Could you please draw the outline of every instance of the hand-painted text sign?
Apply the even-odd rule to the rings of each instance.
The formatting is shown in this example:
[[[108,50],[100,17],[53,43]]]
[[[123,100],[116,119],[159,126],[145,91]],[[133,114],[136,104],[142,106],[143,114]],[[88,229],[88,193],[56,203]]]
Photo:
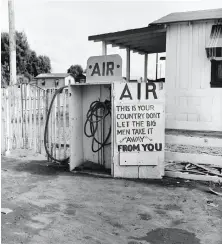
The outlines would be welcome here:
[[[163,145],[163,125],[164,121],[163,114],[164,110],[163,108],[163,104],[153,104],[155,103],[147,104],[127,104],[116,104],[116,139],[118,146],[119,151],[124,151],[122,152],[131,151],[145,151],[149,152],[156,151],[160,151],[164,150]]]
[[[115,114],[116,122],[115,120],[116,132],[116,142],[118,146],[118,151],[123,152],[137,152],[141,151],[150,152],[159,152],[163,153],[164,149],[164,132],[165,126],[164,103],[161,99],[160,91],[157,90],[155,84],[151,83],[120,83],[115,85],[115,92],[116,90],[115,99],[117,100],[115,104]]]
[[[98,56],[90,57],[87,62],[87,67],[86,82],[92,82],[103,81],[108,82],[117,81],[121,81],[122,79],[122,60],[120,56],[118,55],[106,55],[104,56]]]

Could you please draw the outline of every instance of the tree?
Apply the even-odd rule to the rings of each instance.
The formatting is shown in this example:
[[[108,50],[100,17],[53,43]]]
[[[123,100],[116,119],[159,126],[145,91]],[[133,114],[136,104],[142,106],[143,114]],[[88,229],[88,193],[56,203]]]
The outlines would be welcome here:
[[[49,57],[40,55],[38,58],[38,62],[39,62],[38,66],[42,74],[43,73],[50,73],[51,69],[51,63]]]
[[[51,65],[49,57],[41,55],[37,56],[36,52],[30,49],[27,38],[24,32],[17,32],[16,30],[16,67],[17,75],[23,75],[30,78],[30,79],[36,76],[41,73],[50,73],[51,69]],[[2,33],[1,34],[1,57],[2,85],[7,84],[8,86],[9,82],[9,34],[5,32],[4,32]]]
[[[67,70],[67,74],[68,73],[72,74],[74,78],[75,78],[83,73],[83,69],[82,66],[77,64],[78,65],[71,65],[69,69]]]

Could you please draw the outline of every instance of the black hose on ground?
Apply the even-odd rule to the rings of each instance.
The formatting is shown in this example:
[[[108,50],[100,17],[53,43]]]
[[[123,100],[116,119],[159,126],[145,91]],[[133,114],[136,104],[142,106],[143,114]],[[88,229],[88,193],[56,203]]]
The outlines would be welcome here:
[[[62,92],[64,88],[68,87],[69,86],[66,86],[59,88],[55,93],[50,104],[46,119],[44,134],[44,144],[45,150],[49,158],[55,162],[57,162],[64,165],[68,165],[69,159],[69,157],[64,159],[57,159],[52,156],[49,151],[47,147],[47,140],[48,126],[50,115],[54,101],[57,95],[58,94]],[[65,116],[64,114],[63,116]]]
[[[103,129],[105,124],[105,119],[107,116],[111,116],[111,102],[107,100],[105,100],[105,102],[96,101],[92,102],[86,116],[86,119],[84,127],[84,132],[87,137],[92,137],[92,144],[91,148],[93,152],[97,152],[103,148],[104,147],[111,144],[112,143],[108,143],[111,133],[111,127],[110,125],[109,131],[107,135],[104,139],[103,141],[99,141],[96,137],[96,133],[98,129],[98,126],[100,122],[103,123]],[[89,127],[90,131],[88,134],[87,131],[87,124]],[[96,142],[98,144],[98,148],[96,150],[95,147]],[[102,110],[102,114],[101,112]]]

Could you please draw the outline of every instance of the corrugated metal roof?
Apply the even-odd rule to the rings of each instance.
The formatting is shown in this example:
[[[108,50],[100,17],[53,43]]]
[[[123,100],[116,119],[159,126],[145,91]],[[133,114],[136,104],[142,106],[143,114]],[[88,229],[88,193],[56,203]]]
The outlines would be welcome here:
[[[216,9],[204,10],[196,11],[180,12],[172,13],[161,18],[151,23],[150,25],[163,24],[179,22],[194,21],[204,20],[217,19],[222,19],[222,8],[218,8],[220,9]]]
[[[40,78],[64,78],[70,75],[69,73],[47,73],[43,74],[39,74],[39,75],[34,78],[38,78],[36,79]]]

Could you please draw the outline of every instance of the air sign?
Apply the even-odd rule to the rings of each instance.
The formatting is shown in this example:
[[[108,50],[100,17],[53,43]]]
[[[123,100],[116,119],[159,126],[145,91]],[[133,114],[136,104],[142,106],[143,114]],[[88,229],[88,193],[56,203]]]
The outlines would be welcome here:
[[[149,152],[164,153],[164,133],[165,125],[164,108],[164,104],[161,100],[161,91],[157,90],[155,83],[119,83],[115,85],[115,96],[117,101],[115,106],[116,128],[116,142],[118,146],[118,151],[121,152]]]
[[[121,81],[122,79],[122,60],[120,56],[118,55],[107,55],[103,56],[94,56],[89,58],[87,62],[87,66],[86,81],[87,83],[92,82],[106,82]]]

